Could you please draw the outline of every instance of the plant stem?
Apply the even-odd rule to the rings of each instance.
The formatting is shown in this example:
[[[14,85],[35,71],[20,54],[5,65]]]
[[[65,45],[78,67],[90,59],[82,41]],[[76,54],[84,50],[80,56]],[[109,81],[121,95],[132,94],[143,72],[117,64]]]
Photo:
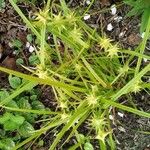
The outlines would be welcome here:
[[[148,22],[146,30],[143,41],[142,41],[140,49],[140,54],[143,54],[146,46],[147,41],[149,37],[150,31],[150,16],[148,19]],[[138,57],[137,67],[136,65],[135,72],[135,76],[136,76],[140,69],[141,64],[142,60],[141,56],[139,59]]]

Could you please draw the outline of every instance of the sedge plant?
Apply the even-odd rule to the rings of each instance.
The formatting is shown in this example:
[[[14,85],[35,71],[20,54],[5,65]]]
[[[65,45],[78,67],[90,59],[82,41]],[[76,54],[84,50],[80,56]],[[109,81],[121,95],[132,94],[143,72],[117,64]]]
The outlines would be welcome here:
[[[56,148],[62,148],[69,141],[71,137],[75,137],[76,143],[69,148],[67,148],[72,150],[78,148],[94,149],[94,145],[89,142],[96,139],[99,143],[99,148],[102,150],[106,150],[108,146],[112,150],[116,149],[116,145],[114,140],[113,129],[111,129],[111,121],[108,116],[111,112],[111,108],[114,107],[127,111],[140,116],[150,118],[150,114],[133,107],[126,106],[119,103],[119,99],[133,92],[135,93],[150,86],[150,85],[142,80],[150,69],[150,65],[145,66],[144,68],[140,69],[141,63],[141,59],[145,58],[150,59],[149,56],[143,54],[143,51],[150,32],[150,26],[147,25],[146,29],[146,33],[143,41],[140,45],[141,51],[130,52],[129,50],[124,50],[116,43],[106,36],[101,36],[97,32],[82,21],[82,16],[68,8],[64,0],[60,0],[60,4],[48,0],[46,6],[37,12],[35,12],[35,20],[29,20],[18,7],[14,0],[9,0],[10,3],[23,20],[28,28],[35,34],[39,44],[36,50],[36,54],[39,59],[39,63],[35,65],[33,70],[27,66],[22,66],[33,74],[29,75],[1,67],[0,70],[12,75],[22,78],[28,81],[28,83],[3,100],[0,106],[13,112],[28,112],[36,114],[40,113],[44,115],[49,114],[53,116],[47,116],[43,121],[42,129],[34,130],[32,135],[16,145],[13,149],[19,149],[29,142],[35,140],[43,134],[54,129],[58,132],[48,150],[53,150]],[[57,103],[57,106],[54,111],[45,111],[10,107],[5,104],[13,99],[19,94],[25,91],[28,86],[32,88],[39,84],[42,84],[51,86]],[[89,133],[80,133],[79,127],[84,123],[87,124]],[[134,58],[136,55],[139,59],[136,68],[130,66],[130,64]],[[61,145],[60,142],[66,132],[70,132],[67,138]],[[51,35],[52,39],[52,44],[47,42],[48,35]],[[121,63],[120,59],[122,60],[128,55],[127,61]],[[57,11],[52,10],[54,7]]]

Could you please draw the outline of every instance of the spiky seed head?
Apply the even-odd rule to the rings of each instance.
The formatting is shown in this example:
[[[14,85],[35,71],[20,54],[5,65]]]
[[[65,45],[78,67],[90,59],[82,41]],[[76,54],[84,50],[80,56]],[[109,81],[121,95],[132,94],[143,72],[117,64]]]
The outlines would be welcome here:
[[[49,10],[47,10],[43,9],[45,10],[40,10],[39,12],[34,15],[36,15],[36,19],[34,20],[36,20],[41,24],[47,25],[46,24],[48,19],[49,20],[50,19],[49,14]]]
[[[111,45],[112,40],[108,38],[105,36],[101,38],[99,43],[100,47],[104,49],[105,50],[109,49]]]
[[[67,103],[65,102],[60,102],[59,107],[63,109],[67,108]]]
[[[107,131],[99,130],[97,134],[96,139],[100,140],[104,143],[105,143],[105,139],[107,136],[108,135],[112,132],[111,131],[105,132]]]
[[[117,44],[110,47],[110,48],[105,51],[109,54],[107,56],[111,58],[115,57],[113,56],[118,56],[119,49],[117,45]]]
[[[81,65],[77,64],[76,63],[75,68],[76,70],[80,71],[82,67]]]
[[[125,74],[127,71],[128,73],[129,67],[130,66],[126,65],[121,68],[119,68],[119,73],[121,74]]]
[[[86,97],[86,98],[89,105],[90,106],[94,106],[92,107],[96,106],[97,102],[98,104],[98,97],[97,97],[93,94],[91,94]]]
[[[142,87],[140,85],[140,81],[138,81],[134,83],[131,90],[133,91],[131,92],[138,93],[140,90],[141,92]]]

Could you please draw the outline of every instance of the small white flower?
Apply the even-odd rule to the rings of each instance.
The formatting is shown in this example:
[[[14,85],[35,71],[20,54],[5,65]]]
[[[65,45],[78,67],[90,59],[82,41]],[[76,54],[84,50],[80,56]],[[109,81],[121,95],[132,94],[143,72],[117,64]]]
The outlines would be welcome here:
[[[50,40],[51,38],[49,35],[47,39]]]
[[[113,27],[111,23],[110,22],[107,26],[107,30],[110,31],[114,30],[113,29]]]
[[[109,118],[110,120],[114,120],[114,117],[111,115],[109,115]]]
[[[16,55],[18,53],[15,51],[13,51],[13,55]]]
[[[90,15],[89,14],[85,14],[84,19],[84,20],[88,20],[90,17]]]
[[[120,22],[122,19],[122,17],[120,16],[116,16],[118,17],[114,17],[114,19],[116,22]]]
[[[124,114],[119,112],[117,113],[122,119],[124,116]]]
[[[26,48],[29,48],[30,47],[30,43],[28,41],[26,44]]]
[[[143,39],[145,35],[145,32],[143,32],[141,36]]]
[[[124,32],[122,32],[119,34],[119,38],[123,37],[124,36]]]
[[[33,46],[30,46],[29,49],[30,54],[31,53],[35,50]]]
[[[143,61],[146,62],[149,60],[145,58],[144,59],[143,57]]]
[[[117,5],[112,5],[111,8],[111,14],[114,15],[115,15],[117,11],[116,6]]]
[[[90,0],[86,0],[86,4],[89,5],[90,5],[91,1]]]
[[[11,42],[8,43],[9,47],[11,47],[12,49],[13,46]]]

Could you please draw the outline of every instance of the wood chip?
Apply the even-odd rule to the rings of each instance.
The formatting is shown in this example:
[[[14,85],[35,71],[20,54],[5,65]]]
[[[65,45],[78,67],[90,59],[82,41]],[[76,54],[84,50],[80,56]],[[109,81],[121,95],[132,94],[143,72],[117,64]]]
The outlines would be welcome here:
[[[100,0],[100,2],[103,8],[105,6],[110,6],[110,0]]]
[[[129,35],[127,40],[129,44],[133,46],[138,45],[141,41],[141,37],[138,35],[134,33],[133,33]]]
[[[5,67],[9,69],[13,69],[13,71],[16,67],[16,61],[14,57],[7,56],[3,61],[1,64],[1,66]]]

